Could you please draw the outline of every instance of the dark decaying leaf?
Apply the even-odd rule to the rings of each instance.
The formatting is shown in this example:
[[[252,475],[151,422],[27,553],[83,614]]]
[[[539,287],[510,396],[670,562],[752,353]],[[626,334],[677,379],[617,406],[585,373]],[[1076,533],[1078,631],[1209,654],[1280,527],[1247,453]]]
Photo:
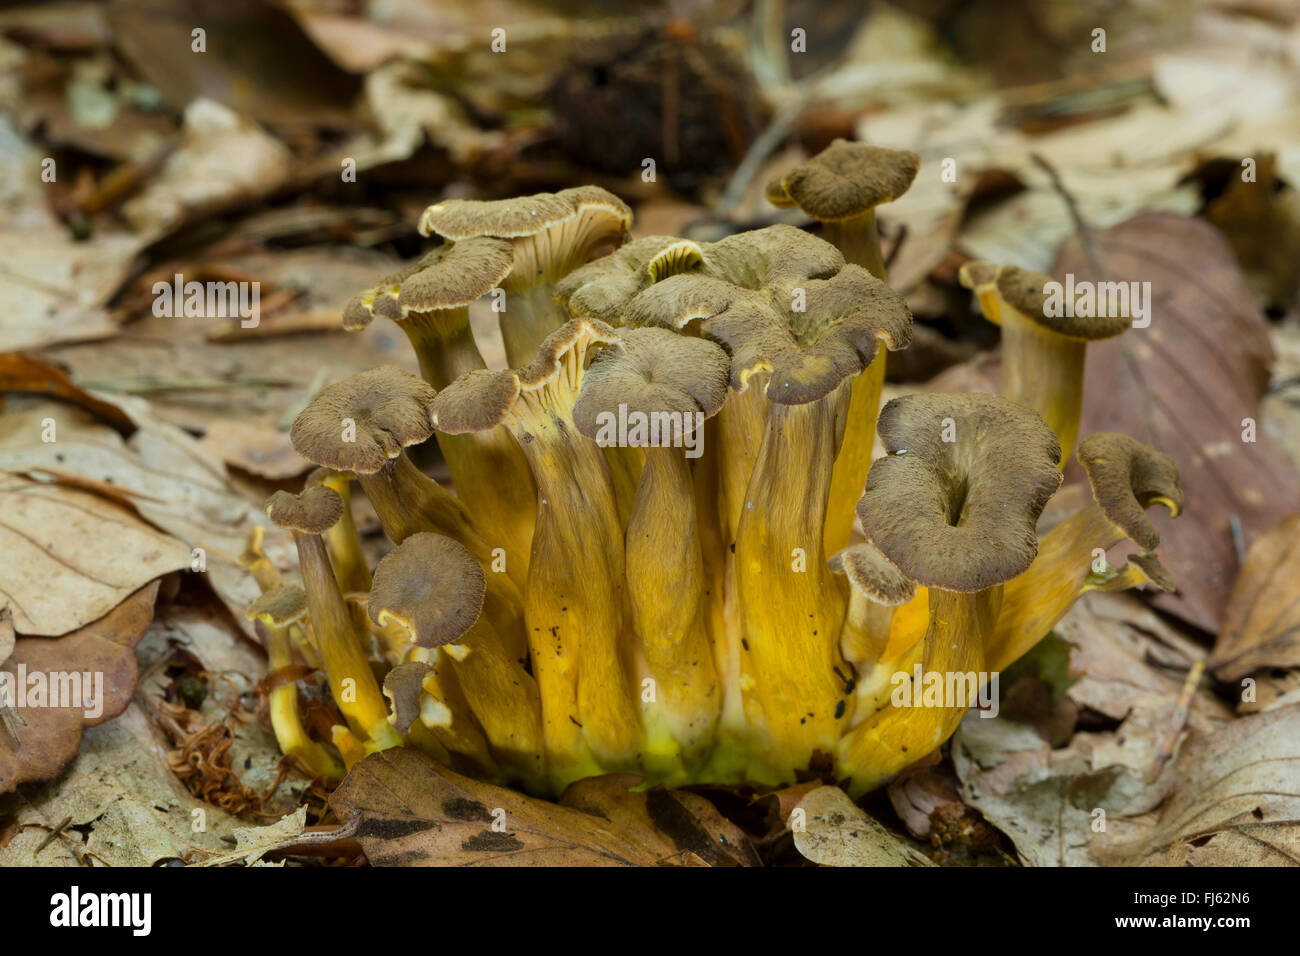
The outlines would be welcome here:
[[[697,795],[655,788],[641,792],[631,790],[641,779],[633,775],[611,775],[585,780],[569,787],[559,805],[461,776],[410,749],[400,748],[373,754],[354,767],[330,799],[331,808],[346,822],[361,817],[354,836],[374,866],[555,866],[756,865],[759,859],[743,833]]]
[[[1221,679],[1232,681],[1260,668],[1273,667],[1285,668],[1300,667],[1300,514],[1291,514],[1253,543],[1229,597],[1223,628],[1208,663]]]
[[[1161,559],[1179,583],[1179,591],[1154,598],[1154,604],[1208,631],[1217,632],[1223,619],[1229,589],[1237,571],[1231,524],[1235,517],[1248,543],[1261,534],[1282,515],[1300,508],[1300,474],[1258,428],[1253,442],[1243,440],[1247,419],[1258,419],[1260,400],[1268,386],[1273,358],[1267,324],[1226,243],[1212,226],[1202,221],[1164,213],[1145,213],[1095,235],[1096,254],[1107,281],[1151,282],[1151,325],[1089,346],[1082,432],[1120,431],[1169,453],[1177,463],[1186,497],[1186,511],[1177,521],[1161,521]],[[1097,281],[1077,240],[1063,245],[1054,274]]]
[[[13,676],[5,682],[13,685],[15,705],[7,713],[18,718],[0,723],[0,794],[8,792],[22,783],[52,778],[76,755],[84,726],[96,726],[119,715],[131,701],[139,675],[134,646],[146,632],[153,617],[160,582],[156,580],[137,591],[100,619],[59,638],[17,638],[12,655],[0,667],[0,671]],[[54,697],[48,694],[42,707],[17,697],[18,675],[25,674],[32,689],[32,675],[41,674],[48,685],[53,683],[49,675],[81,675],[76,685],[88,692],[99,689],[97,675],[102,674],[102,700],[74,702],[74,706],[50,706]],[[89,687],[85,687],[86,674],[92,675]]]

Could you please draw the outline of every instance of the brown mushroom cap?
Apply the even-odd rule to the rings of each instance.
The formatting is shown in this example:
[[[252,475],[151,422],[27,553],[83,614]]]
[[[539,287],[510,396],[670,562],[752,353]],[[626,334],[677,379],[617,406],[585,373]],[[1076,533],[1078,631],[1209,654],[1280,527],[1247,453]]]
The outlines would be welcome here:
[[[554,193],[541,193],[529,196],[491,201],[455,199],[442,201],[425,209],[419,221],[419,231],[426,236],[436,234],[458,242],[472,237],[519,238],[535,235],[550,228],[583,215],[596,215],[608,219],[612,228],[624,233],[631,225],[632,213],[629,207],[614,194],[595,186],[581,186]]]
[[[280,527],[306,534],[320,534],[332,527],[341,519],[344,509],[342,498],[331,489],[323,485],[316,485],[305,489],[297,495],[284,491],[276,491],[266,503],[266,512],[273,522]]]
[[[797,206],[810,217],[823,222],[848,219],[861,214],[880,204],[897,199],[907,191],[919,170],[920,158],[915,152],[892,150],[837,138],[828,148],[766,184],[765,195],[769,202],[779,207]]]
[[[876,603],[887,606],[897,606],[907,603],[916,595],[916,584],[909,579],[877,548],[869,542],[862,542],[845,549],[832,557],[828,563],[832,571],[845,574],[852,587]]]
[[[414,264],[381,280],[370,288],[352,298],[344,308],[343,325],[348,330],[364,329],[376,315],[400,322],[412,312],[423,313],[464,308],[501,284],[513,269],[513,253],[509,242],[490,238],[473,238],[461,242],[447,243],[431,251]]]
[[[410,536],[381,559],[374,573],[368,608],[371,619],[381,627],[390,621],[399,622],[409,630],[415,643],[423,647],[435,647],[455,642],[475,624],[482,609],[486,588],[485,572],[470,552],[456,541],[438,534],[422,532]]]
[[[392,722],[397,732],[404,735],[409,732],[411,726],[420,715],[420,698],[424,678],[433,669],[425,662],[413,661],[398,665],[388,672],[383,683],[383,692],[392,703]]]
[[[843,382],[862,372],[873,361],[880,343],[893,350],[908,346],[911,336],[911,314],[900,294],[859,266],[847,265],[830,279],[810,279],[803,285],[805,311],[792,311],[789,302],[773,301],[768,309],[751,302],[736,302],[728,309],[704,321],[702,331],[726,345],[731,354],[732,387],[743,392],[750,377],[760,371],[771,371],[765,394],[770,401],[791,406],[821,399]]]
[[[696,266],[703,259],[699,244],[669,236],[648,236],[631,241],[608,255],[595,260],[575,270],[557,282],[555,289],[556,300],[575,318],[594,318],[613,325],[623,324],[622,313],[628,301],[639,292],[658,281]]]
[[[603,322],[586,318],[572,320],[549,334],[540,345],[537,356],[531,363],[516,370],[479,370],[468,373],[447,387],[432,400],[429,418],[436,429],[450,435],[480,431],[501,425],[522,392],[542,389],[562,373],[571,357],[570,351],[580,345],[619,344],[619,333]]]
[[[573,415],[578,431],[590,438],[595,438],[600,430],[599,417],[604,413],[616,414],[620,404],[630,412],[680,414],[685,436],[693,433],[697,412],[709,417],[721,410],[728,388],[728,358],[723,349],[708,340],[682,335],[660,328],[633,328],[620,331],[621,346],[612,344],[597,355],[586,371]],[[676,437],[660,433],[660,439],[666,441]]]
[[[301,587],[289,585],[272,588],[258,597],[246,610],[246,617],[274,627],[285,627],[303,619],[308,613],[306,592]]]
[[[1014,402],[992,395],[918,394],[895,399],[883,406],[877,431],[889,455],[873,463],[857,511],[868,537],[903,574],[919,584],[959,592],[975,592],[1006,581],[1026,571],[1037,554],[1036,523],[1044,507],[1061,483],[1059,439],[1035,412]],[[955,442],[942,439],[955,431]]]
[[[323,389],[294,421],[290,434],[294,449],[309,461],[329,468],[360,474],[373,474],[401,452],[402,448],[425,441],[432,435],[428,409],[436,394],[435,389],[418,377],[394,366],[382,366],[358,374]],[[355,423],[355,441],[344,441],[345,418]]]
[[[1171,517],[1177,517],[1183,506],[1183,494],[1176,465],[1167,454],[1120,433],[1095,433],[1080,442],[1076,454],[1088,477],[1094,499],[1109,521],[1146,552],[1154,551],[1159,544],[1160,534],[1145,512],[1152,504],[1161,503],[1168,509]]]
[[[1046,291],[1047,284],[1057,282],[1052,277],[1015,266],[1004,266],[998,271],[996,283],[999,296],[1010,306],[1033,322],[1052,332],[1070,338],[1082,340],[1095,340],[1107,338],[1120,334],[1131,326],[1131,318],[1127,315],[1099,316],[1084,317],[1073,315],[1048,316],[1044,310],[1049,297]]]
[[[985,260],[971,260],[961,266],[958,273],[959,280],[962,286],[968,289],[974,289],[996,283],[1000,269],[996,264]]]

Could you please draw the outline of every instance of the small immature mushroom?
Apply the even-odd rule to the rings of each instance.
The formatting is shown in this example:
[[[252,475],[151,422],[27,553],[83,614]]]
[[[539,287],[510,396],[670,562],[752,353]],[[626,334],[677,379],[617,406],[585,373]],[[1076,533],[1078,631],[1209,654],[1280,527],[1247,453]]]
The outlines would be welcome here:
[[[921,642],[899,662],[881,661],[877,666],[898,670],[919,665],[924,675],[938,674],[941,681],[951,675],[974,675],[962,683],[967,699],[927,701],[921,709],[885,705],[873,712],[864,707],[857,717],[860,722],[839,742],[840,767],[851,775],[853,794],[865,793],[940,745],[953,732],[970,704],[986,669],[984,645],[996,619],[1003,584],[1028,570],[1037,553],[1036,524],[1044,506],[1060,485],[1059,444],[1054,434],[1034,412],[1004,399],[985,395],[911,395],[888,402],[880,414],[879,431],[888,455],[873,464],[858,510],[867,537],[905,577],[927,588],[929,623]]]
[[[1174,582],[1153,557],[1161,536],[1145,511],[1153,505],[1162,504],[1173,518],[1180,513],[1184,502],[1177,469],[1170,456],[1120,433],[1094,433],[1079,444],[1076,455],[1088,478],[1094,500],[1047,533],[1040,542],[1039,555],[1027,572],[1006,586],[1001,614],[985,649],[992,669],[1000,669],[1023,655],[1052,630],[1085,591],[1095,589],[1112,590],[1144,583],[1170,590]],[[1135,567],[1094,575],[1093,566],[1099,548],[1102,553],[1127,537],[1143,550]]]
[[[958,273],[959,280],[962,286],[974,292],[982,313],[988,321],[1001,325],[1001,320],[997,282],[1000,267],[993,263],[985,260],[971,260],[961,266]]]
[[[768,182],[765,193],[769,203],[782,208],[797,207],[810,217],[822,223],[822,236],[841,250],[847,261],[861,266],[883,280],[885,275],[875,218],[875,206],[898,199],[910,187],[919,169],[921,159],[915,152],[892,150],[837,138],[829,147],[810,159]]]
[[[556,282],[600,253],[621,246],[631,225],[632,211],[618,197],[596,186],[582,186],[558,192],[493,201],[451,199],[429,206],[420,217],[419,229],[422,235],[439,235],[458,244],[479,237],[508,241],[513,250],[513,266],[501,282],[507,296],[501,316],[501,328],[507,359],[513,367],[530,362],[546,336],[568,320],[563,310],[553,302]]]
[[[370,574],[351,510],[351,488],[353,476],[349,473],[317,468],[309,474],[306,482],[307,486],[324,485],[338,494],[343,503],[343,511],[340,521],[326,531],[325,538],[340,587],[344,594],[369,591],[370,587]]]
[[[251,574],[263,593],[280,587],[285,583],[279,570],[263,551],[265,528],[258,524],[251,528],[247,537],[244,550],[237,559],[237,563]],[[308,665],[318,669],[320,665],[319,656],[314,646],[308,638],[307,627],[297,624],[289,625],[289,631],[291,638]]]
[[[297,548],[312,624],[318,643],[324,671],[334,700],[348,722],[352,735],[370,750],[397,745],[402,741],[392,731],[382,693],[366,658],[333,571],[322,534],[341,519],[343,504],[338,495],[322,484],[305,489],[299,496],[280,490],[269,499],[266,510],[273,522],[291,531]]]
[[[999,394],[1032,408],[1053,428],[1062,444],[1062,465],[1067,461],[1077,439],[1081,415],[1084,369],[1088,342],[1117,336],[1130,327],[1130,316],[1123,314],[1101,316],[1051,315],[1056,311],[1068,311],[1054,308],[1047,284],[1055,282],[1050,276],[1007,265],[997,272],[994,315],[984,314],[1002,327],[1002,365]],[[982,306],[989,294],[976,288]]]
[[[901,573],[874,545],[867,541],[849,547],[835,555],[827,564],[833,572],[844,574],[851,588],[849,605],[840,639],[841,655],[859,672],[863,672],[884,656],[888,646],[895,609],[913,600],[917,591],[916,584]]]
[[[428,415],[436,391],[418,377],[390,365],[357,374],[322,390],[295,420],[289,437],[300,455],[322,466],[355,474],[370,500],[388,537],[399,544],[412,534],[424,531],[448,535],[468,548],[485,568],[493,562],[492,547],[485,541],[465,504],[417,468],[403,449],[424,442],[433,434]],[[507,574],[491,573],[488,577],[487,612],[505,639],[514,641],[522,653],[519,589]]]
[[[472,238],[438,247],[414,265],[384,279],[350,301],[344,311],[344,328],[362,329],[377,315],[393,319],[409,337],[418,356],[422,377],[438,391],[465,373],[486,367],[469,324],[469,305],[502,283],[515,264],[511,243],[503,239]],[[528,547],[535,518],[534,489],[523,455],[504,428],[462,436],[438,435],[438,440],[458,493],[479,522],[486,540],[506,550],[506,571],[520,586],[526,578]]]
[[[301,627],[307,614],[307,598],[302,588],[291,586],[276,586],[262,594],[247,610],[247,618],[262,624],[267,639],[269,676],[273,684],[268,696],[269,716],[281,753],[299,759],[312,775],[330,781],[339,780],[343,774],[343,766],[325,747],[311,739],[302,723],[298,705],[297,681],[284,679],[281,675],[294,665],[290,628],[296,625]]]
[[[496,762],[507,772],[537,788],[546,780],[541,757],[540,707],[535,681],[518,660],[508,654],[490,622],[480,614],[486,586],[484,570],[464,547],[447,537],[422,532],[408,538],[379,562],[369,600],[370,617],[380,626],[393,621],[408,631],[414,644],[422,648],[444,648],[471,711],[482,728]]]
[[[533,363],[516,370],[471,372],[437,395],[432,404],[432,423],[438,430],[458,434],[506,425],[518,440],[529,462],[538,491],[538,516],[524,601],[525,624],[541,700],[544,743],[549,773],[557,788],[595,772],[636,766],[642,732],[621,642],[626,604],[623,538],[606,461],[598,445],[579,434],[572,419],[590,349],[619,343],[615,330],[597,321],[573,320],[546,337]]]
[[[718,413],[727,395],[728,363],[726,353],[714,343],[656,327],[622,330],[621,345],[600,351],[587,370],[573,414],[579,432],[605,446],[619,440],[616,423],[630,423],[623,438],[646,452],[626,534],[626,575],[632,620],[647,675],[655,681],[655,700],[642,707],[647,737],[645,747],[646,769],[667,775],[697,770],[707,754],[720,711],[722,692],[706,627],[703,597],[705,578],[689,456],[699,458],[704,440],[704,420]]]

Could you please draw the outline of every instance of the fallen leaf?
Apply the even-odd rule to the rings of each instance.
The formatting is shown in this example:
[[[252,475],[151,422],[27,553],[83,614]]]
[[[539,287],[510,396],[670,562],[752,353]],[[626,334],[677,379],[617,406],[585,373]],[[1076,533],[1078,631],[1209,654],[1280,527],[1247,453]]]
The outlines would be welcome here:
[[[373,754],[355,766],[329,800],[339,819],[362,818],[354,836],[373,865],[470,866],[627,866],[686,865],[695,857],[714,865],[731,865],[758,860],[742,833],[713,813],[698,816],[700,798],[658,788],[640,793],[629,792],[630,776],[592,778],[570,787],[561,805],[464,777],[405,747]]]
[[[932,861],[885,828],[862,810],[839,787],[823,786],[811,791],[801,799],[796,809],[805,812],[804,826],[793,828],[795,848],[808,860],[823,866],[851,867],[933,866]]]
[[[191,220],[229,210],[266,196],[288,180],[293,164],[289,149],[252,122],[211,99],[196,99],[185,108],[181,144],[140,193],[123,204],[122,212],[138,231],[161,233]]]
[[[241,821],[188,795],[162,761],[161,742],[141,705],[133,701],[121,716],[101,726],[88,728],[75,759],[55,781],[23,791],[28,800],[14,814],[19,833],[0,851],[0,866],[62,865],[67,867],[92,865],[146,867],[167,859],[187,859],[197,850],[207,854],[228,853],[233,830]],[[53,828],[68,818],[65,834],[34,854]]]
[[[149,627],[159,586],[156,581],[134,593],[102,618],[58,639],[21,637],[15,642],[13,653],[0,669],[0,688],[9,683],[10,713],[17,712],[16,737],[0,731],[0,793],[10,792],[19,784],[52,778],[76,755],[84,727],[101,724],[119,715],[130,702],[139,677],[134,647]],[[31,698],[39,685],[42,689],[39,701]]]
[[[0,608],[0,664],[4,663],[12,653],[15,645],[15,635],[12,612],[8,607]]]
[[[12,609],[14,630],[21,635],[58,636],[99,619],[148,582],[164,574],[190,565],[190,549],[169,535],[159,533],[129,511],[92,493],[35,481],[20,475],[0,473],[0,594],[0,600]]]
[[[126,433],[135,429],[133,423],[116,405],[98,398],[76,385],[63,370],[34,356],[20,353],[0,353],[0,393],[9,392],[37,393],[71,402],[86,409]]]
[[[287,429],[279,429],[275,423],[261,422],[247,422],[242,424],[225,420],[213,422],[201,442],[202,447],[227,463],[259,476],[274,480],[287,479],[303,474],[313,466],[299,455],[292,446]]]
[[[1235,681],[1253,671],[1271,667],[1300,667],[1300,514],[1292,514],[1279,522],[1253,544],[1229,596],[1223,627],[1208,664],[1223,681]]]
[[[1167,452],[1177,464],[1186,496],[1186,511],[1177,521],[1161,521],[1161,559],[1180,585],[1177,593],[1157,595],[1152,603],[1207,631],[1218,632],[1237,565],[1229,522],[1236,517],[1248,542],[1271,526],[1279,515],[1300,509],[1300,474],[1262,432],[1254,442],[1243,440],[1243,431],[1259,414],[1259,400],[1268,386],[1272,355],[1266,322],[1222,237],[1204,221],[1150,212],[1096,234],[1097,250],[1108,280],[1151,282],[1151,325],[1089,346],[1082,432],[1120,431]],[[1055,275],[1091,279],[1083,252],[1073,240],[1060,251]]]
[[[169,545],[167,570],[194,567],[194,549],[200,548],[208,580],[249,636],[256,638],[256,631],[244,617],[244,610],[260,593],[254,581],[237,562],[251,527],[260,523],[266,530],[267,555],[283,567],[289,567],[292,548],[286,533],[270,524],[263,511],[232,490],[222,465],[179,429],[154,420],[141,399],[123,395],[117,402],[138,428],[127,440],[80,409],[48,403],[6,415],[0,422],[0,470],[72,481],[90,480],[115,489],[145,520],[169,534],[153,536]],[[135,581],[146,573],[133,562],[122,565],[123,542],[104,532],[90,540],[93,555],[103,550],[106,567],[95,573],[106,580],[129,573]],[[41,442],[41,421],[54,418],[58,441]],[[43,494],[58,496],[86,494],[57,486],[40,485]],[[77,606],[55,608],[66,615],[77,613]],[[128,514],[124,517],[127,527],[140,523]],[[66,527],[75,528],[79,517],[68,518]],[[32,485],[26,479],[15,477],[9,481]],[[98,509],[113,507],[95,500]]]
[[[274,823],[259,827],[236,827],[231,831],[237,847],[234,851],[207,858],[198,865],[204,867],[220,866],[241,861],[250,866],[254,865],[267,853],[296,842],[306,829],[306,807],[299,807],[296,811],[289,813]]]
[[[1124,819],[1112,820],[1106,831],[1095,838],[1094,856],[1110,865],[1227,866],[1300,866],[1300,704],[1294,704],[1260,714],[1239,718],[1213,734],[1187,742],[1157,786],[1125,810]]]
[[[305,35],[292,16],[273,3],[255,0],[115,0],[108,9],[115,45],[177,111],[200,96],[220,101],[231,109],[268,123],[315,123],[347,125],[347,110],[358,89],[358,81],[334,65]],[[204,50],[196,56],[192,32],[197,24],[203,27]]]

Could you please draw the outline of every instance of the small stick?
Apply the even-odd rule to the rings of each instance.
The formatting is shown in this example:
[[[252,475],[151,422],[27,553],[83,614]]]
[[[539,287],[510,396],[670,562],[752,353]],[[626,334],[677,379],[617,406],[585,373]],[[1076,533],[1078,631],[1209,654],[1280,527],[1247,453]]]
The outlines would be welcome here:
[[[1091,272],[1099,280],[1105,277],[1097,252],[1095,241],[1091,229],[1086,223],[1079,210],[1076,200],[1066,188],[1058,172],[1041,154],[1035,152],[1030,154],[1032,160],[1043,169],[1050,179],[1053,187],[1061,197],[1066,206],[1079,238]]]
[[[60,836],[66,827],[70,825],[72,821],[72,816],[67,816],[56,826],[51,831],[33,851],[33,857],[35,857],[44,849]]]
[[[1185,727],[1193,694],[1204,672],[1205,661],[1202,656],[1193,662],[1182,688],[1165,737],[1158,751],[1152,768],[1148,776],[1148,782],[1154,782],[1159,776],[1164,766],[1172,756],[1178,736]]]
[[[1229,515],[1229,526],[1235,554],[1239,565],[1244,565],[1247,554],[1243,528],[1239,516],[1234,513]]]

